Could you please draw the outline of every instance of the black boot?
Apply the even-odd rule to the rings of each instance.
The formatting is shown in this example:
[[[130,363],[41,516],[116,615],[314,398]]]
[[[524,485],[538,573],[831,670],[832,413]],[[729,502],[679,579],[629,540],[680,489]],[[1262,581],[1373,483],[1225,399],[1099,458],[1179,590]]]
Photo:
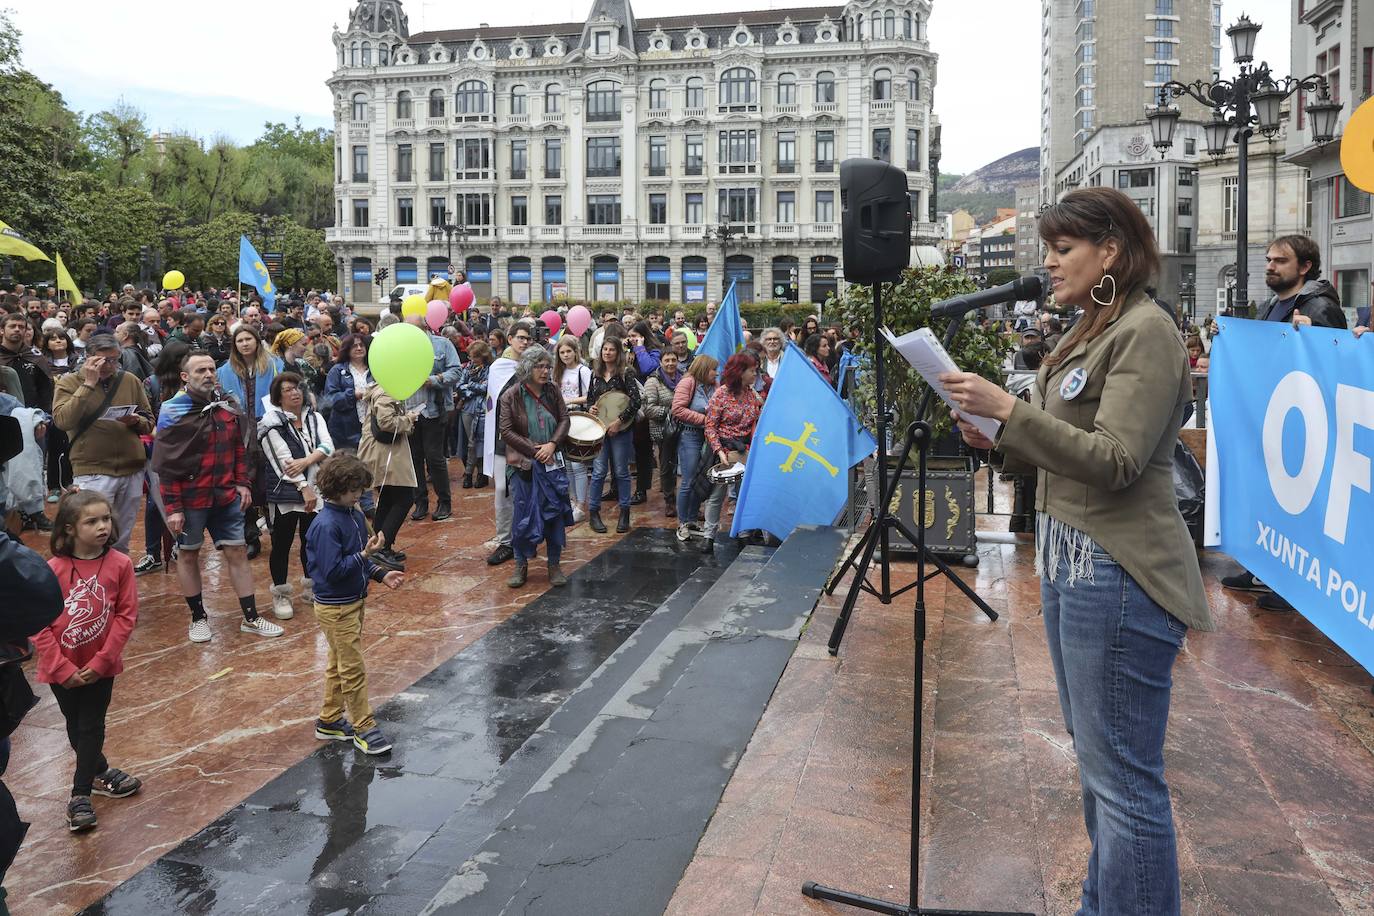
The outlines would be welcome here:
[[[616,528],[617,533],[624,533],[630,530],[630,519],[631,511],[629,507],[621,507]]]
[[[487,486],[489,478],[485,474],[479,473],[475,475],[473,483],[473,488],[481,489]]]
[[[590,510],[588,514],[588,522],[591,529],[597,533],[607,533],[607,528],[601,518],[599,510]]]
[[[638,505],[642,504],[646,501],[647,497],[645,490],[639,489],[634,491],[630,501],[632,505]]]
[[[435,511],[431,517],[432,521],[441,521],[446,520],[452,516],[451,505],[447,500],[438,504]]]
[[[414,510],[410,516],[410,520],[415,521],[423,521],[429,516],[428,503],[416,503]]]
[[[469,489],[473,488],[473,477],[471,471],[469,471],[464,474],[462,486],[463,489]]]

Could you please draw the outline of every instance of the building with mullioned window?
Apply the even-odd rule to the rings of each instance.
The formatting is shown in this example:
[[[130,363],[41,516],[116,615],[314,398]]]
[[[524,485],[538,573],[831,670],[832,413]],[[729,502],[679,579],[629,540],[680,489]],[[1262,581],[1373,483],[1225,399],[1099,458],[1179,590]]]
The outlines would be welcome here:
[[[334,39],[338,66],[328,82],[336,106],[336,215],[326,238],[338,261],[340,288],[357,303],[385,298],[375,273],[386,267],[393,283],[424,283],[453,264],[464,270],[480,301],[495,296],[519,304],[566,299],[693,302],[718,299],[732,281],[743,300],[824,301],[842,286],[839,163],[851,157],[879,157],[907,170],[915,213],[914,242],[933,245],[939,234],[933,219],[932,104],[936,62],[926,35],[931,0],[860,0],[841,6],[688,15],[637,21],[627,0],[595,0],[586,22],[454,29],[411,34],[401,0],[361,0]]]

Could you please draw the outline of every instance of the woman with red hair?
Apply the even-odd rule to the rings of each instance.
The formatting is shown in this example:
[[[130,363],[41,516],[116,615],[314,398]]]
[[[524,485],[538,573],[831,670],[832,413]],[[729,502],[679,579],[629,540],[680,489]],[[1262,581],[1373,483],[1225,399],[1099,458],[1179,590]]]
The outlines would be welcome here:
[[[720,464],[744,463],[761,411],[764,397],[754,390],[758,369],[758,360],[752,352],[746,351],[730,356],[721,372],[721,382],[709,400],[706,413],[705,436],[711,450]],[[705,517],[702,548],[703,554],[712,550],[723,504],[729,483],[715,483],[704,507]]]

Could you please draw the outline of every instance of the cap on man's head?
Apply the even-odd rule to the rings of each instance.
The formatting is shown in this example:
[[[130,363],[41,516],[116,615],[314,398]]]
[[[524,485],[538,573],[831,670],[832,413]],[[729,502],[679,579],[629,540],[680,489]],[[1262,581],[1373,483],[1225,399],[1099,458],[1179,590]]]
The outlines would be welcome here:
[[[1032,339],[1039,340],[1043,338],[1041,332],[1033,328],[1028,328],[1022,332],[1021,337],[1023,341]]]

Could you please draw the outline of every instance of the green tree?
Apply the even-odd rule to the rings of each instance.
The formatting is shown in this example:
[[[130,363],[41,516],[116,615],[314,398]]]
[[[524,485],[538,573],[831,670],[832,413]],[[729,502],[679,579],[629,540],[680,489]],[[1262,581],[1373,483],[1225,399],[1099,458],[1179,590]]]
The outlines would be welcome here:
[[[74,201],[73,208],[78,228],[72,250],[63,252],[64,260],[83,289],[94,288],[99,275],[95,257],[103,252],[112,258],[107,279],[112,284],[137,281],[140,265],[139,256],[142,245],[161,250],[164,243],[164,229],[173,223],[173,214],[167,206],[156,201],[146,189],[133,187],[111,188],[99,186]]]
[[[135,180],[135,172],[149,139],[143,113],[121,99],[112,110],[98,113],[87,118],[82,127],[83,139],[91,155],[93,172],[115,188],[121,188]]]

